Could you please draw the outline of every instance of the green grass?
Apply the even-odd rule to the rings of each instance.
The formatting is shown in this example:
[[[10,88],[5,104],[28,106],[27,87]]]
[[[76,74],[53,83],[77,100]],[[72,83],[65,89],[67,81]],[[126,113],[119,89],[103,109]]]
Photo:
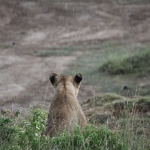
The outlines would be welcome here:
[[[92,47],[90,49],[86,49],[86,51],[81,51],[79,52],[83,53],[78,56],[77,55],[77,60],[71,65],[70,66],[70,70],[65,74],[69,74],[73,75],[78,72],[82,73],[83,77],[83,83],[86,85],[91,85],[95,86],[96,92],[100,91],[105,92],[112,92],[119,93],[123,95],[133,95],[137,94],[144,95],[149,95],[150,93],[150,86],[149,84],[145,86],[141,87],[138,85],[142,85],[143,81],[146,82],[150,81],[149,80],[148,76],[149,72],[149,61],[150,47],[146,46],[125,45],[125,44],[115,42],[109,43],[111,42],[106,42],[98,46]],[[116,65],[114,71],[116,68],[116,72],[122,69],[123,65],[128,67],[127,70],[132,72],[124,75],[123,73],[115,75],[109,73],[109,72],[104,69],[104,72],[101,68],[105,66],[107,64]],[[122,90],[122,87],[125,85],[129,86],[129,90]],[[126,68],[123,68],[124,73]],[[134,63],[132,63],[132,62],[134,58]],[[141,78],[145,78],[145,81],[143,79]],[[138,76],[142,75],[142,77]]]
[[[131,73],[135,74],[135,73],[141,76],[141,75],[145,75],[144,76],[149,74],[150,72],[150,67],[149,69],[150,63],[150,48],[149,51],[144,53],[142,52],[138,54],[136,54],[133,56],[129,57],[119,60],[120,59],[110,61],[101,66],[100,69],[102,72],[106,72],[110,74],[116,75],[121,74],[133,74]]]
[[[49,150],[53,149],[60,150],[64,149],[67,150],[76,150],[81,149],[90,150],[94,149],[109,150],[127,150],[126,144],[122,141],[120,136],[116,133],[114,133],[110,131],[104,126],[100,128],[95,127],[90,125],[87,125],[84,131],[84,133],[78,125],[71,134],[66,131],[62,132],[60,136],[55,137],[51,138],[45,136],[41,136],[41,132],[45,129],[45,121],[47,118],[47,113],[46,113],[39,109],[32,109],[31,112],[28,112],[27,117],[17,122],[17,118],[11,119],[5,116],[1,115],[0,116],[0,150],[26,150],[24,149],[31,150]]]

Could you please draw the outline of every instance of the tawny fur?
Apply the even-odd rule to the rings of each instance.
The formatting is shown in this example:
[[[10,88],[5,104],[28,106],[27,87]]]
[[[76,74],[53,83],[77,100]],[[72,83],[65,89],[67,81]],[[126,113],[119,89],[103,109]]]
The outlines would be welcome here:
[[[52,101],[50,108],[48,117],[46,130],[45,134],[51,136],[49,137],[60,134],[62,130],[67,130],[71,132],[77,124],[78,125],[80,125],[84,130],[84,128],[87,123],[86,118],[78,101],[77,98],[78,93],[81,81],[79,80],[82,80],[82,76],[81,74],[77,74],[75,77],[69,76],[61,76],[57,74],[53,73],[50,77],[50,80],[55,89],[55,95]]]

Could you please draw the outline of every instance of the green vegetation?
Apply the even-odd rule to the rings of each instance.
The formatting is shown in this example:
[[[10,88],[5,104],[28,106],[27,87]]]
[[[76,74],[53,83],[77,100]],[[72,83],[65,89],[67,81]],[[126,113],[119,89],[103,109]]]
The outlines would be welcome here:
[[[15,117],[15,113],[13,118],[11,119],[7,117],[6,118],[4,113],[4,115],[0,115],[0,150],[13,150],[36,149],[42,149],[41,144],[42,140],[44,140],[40,137],[40,133],[43,129],[44,130],[45,119],[47,115],[46,113],[38,109],[39,110],[35,110],[31,109],[33,110],[28,114],[27,118],[21,121],[19,120]],[[43,142],[42,144],[44,144]],[[18,111],[17,113],[18,114]]]
[[[121,60],[113,60],[108,62],[100,67],[100,70],[104,72],[109,72],[107,73],[116,75],[121,74],[126,74],[137,73],[139,75],[148,75],[150,72],[150,67],[149,69],[150,63],[150,51],[148,52],[147,52],[143,54],[144,53],[139,53],[137,56],[137,54],[131,57],[125,58],[120,61]]]
[[[0,115],[0,150],[26,150],[24,149],[33,150],[48,150],[55,149],[59,150],[63,149],[68,150],[83,149],[90,150],[94,149],[109,150],[127,150],[126,145],[122,142],[121,141],[121,137],[117,134],[110,131],[104,126],[100,128],[95,127],[90,125],[87,125],[83,133],[78,125],[74,131],[71,135],[65,131],[59,136],[57,137],[50,138],[45,136],[41,136],[41,132],[44,130],[45,126],[45,121],[47,117],[47,113],[46,113],[39,109],[35,110],[36,109],[31,109],[31,112],[28,113],[26,119],[20,119],[18,123],[17,121],[17,117],[11,119],[7,117],[4,115]]]
[[[65,72],[65,74],[69,74],[73,75],[78,72],[82,73],[84,78],[83,82],[87,85],[94,85],[96,94],[100,89],[103,92],[113,92],[118,93],[125,96],[130,95],[130,96],[139,95],[150,95],[150,85],[148,84],[144,85],[142,80],[139,78],[145,77],[145,83],[149,80],[148,76],[150,71],[149,67],[150,65],[150,47],[146,46],[142,46],[128,45],[122,43],[116,42],[105,42],[100,45],[93,45],[89,48],[74,47],[54,48],[42,50],[38,50],[37,55],[42,57],[59,56],[69,56],[73,55],[78,58],[68,67],[70,67],[69,71]],[[123,85],[127,85],[129,88],[129,90],[122,90]]]
[[[80,50],[80,55],[77,55],[77,60],[75,60],[71,66],[70,64],[70,71],[66,72],[67,75],[67,73],[73,75],[76,73],[81,72],[84,78],[83,82],[87,85],[92,85],[96,88],[94,88],[95,92],[96,93],[100,91],[105,92],[113,92],[118,93],[125,96],[144,95],[150,95],[149,72],[150,72],[149,68],[150,60],[150,47],[148,46],[140,46],[124,45],[123,43],[111,42],[104,42],[103,44],[92,47],[90,49],[86,49],[86,51],[82,50]],[[127,85],[129,89],[127,90],[122,90],[125,84],[126,85]]]
[[[125,97],[115,94],[105,93],[107,94],[100,94],[88,100],[82,104],[84,110],[88,119],[93,125],[88,124],[83,132],[78,125],[71,134],[65,131],[60,134],[62,135],[51,138],[45,136],[41,136],[41,132],[45,130],[45,123],[47,119],[47,112],[45,112],[41,109],[32,109],[27,113],[25,118],[20,116],[18,111],[9,117],[9,113],[4,113],[0,115],[0,150],[26,150],[24,149],[33,150],[49,150],[53,149],[58,150],[64,149],[69,150],[81,149],[90,150],[94,149],[103,150],[141,150],[149,150],[150,145],[149,140],[150,136],[149,131],[150,121],[148,113],[150,110],[150,97]],[[106,112],[110,112],[111,114],[107,116]]]
[[[125,142],[129,149],[134,150],[149,150],[150,145],[149,141],[150,137],[150,118],[149,114],[150,110],[150,97],[143,97],[139,96],[133,97],[125,97],[115,94],[108,93],[102,94],[102,93],[90,99],[89,99],[85,102],[82,105],[90,122],[96,124],[97,126],[101,126],[105,125],[112,130],[118,131],[119,135],[123,138],[124,144]]]
[[[149,68],[150,64],[150,46],[142,46],[124,45],[123,43],[111,42],[105,42],[100,45],[95,45],[89,49],[84,50],[79,48],[70,47],[62,49],[52,49],[38,52],[39,56],[47,57],[54,56],[68,56],[74,54],[77,58],[70,66],[70,71],[64,73],[73,75],[78,72],[82,73],[84,79],[82,83],[92,86],[95,96],[89,99],[82,105],[90,122],[95,125],[103,128],[98,128],[88,125],[83,133],[78,126],[71,136],[65,131],[58,137],[50,139],[44,136],[40,136],[42,130],[44,130],[45,118],[41,124],[40,130],[36,130],[34,125],[32,126],[31,120],[26,119],[23,127],[19,123],[15,124],[10,122],[12,128],[8,126],[11,130],[7,133],[13,133],[13,141],[11,138],[11,134],[6,134],[10,136],[8,137],[3,136],[1,144],[3,149],[9,149],[17,143],[19,143],[18,139],[21,139],[26,142],[18,144],[19,149],[24,149],[24,146],[28,146],[28,149],[100,149],[112,149],[112,141],[114,141],[115,149],[119,149],[144,150],[149,150],[150,144],[149,145],[150,133],[149,127],[150,125],[149,111],[150,112],[150,97],[142,97],[138,95],[150,95],[150,89],[149,78],[148,76],[150,72]],[[108,93],[104,94],[95,94],[96,93],[101,93],[98,91],[105,92],[114,92],[122,95]],[[116,133],[109,131],[109,127],[113,131]],[[6,138],[10,141],[6,143]],[[39,124],[37,120],[35,124]],[[30,117],[34,115],[31,113]],[[35,139],[33,140],[29,141],[29,139]],[[124,95],[128,97],[120,96]],[[40,109],[39,111],[43,113]]]

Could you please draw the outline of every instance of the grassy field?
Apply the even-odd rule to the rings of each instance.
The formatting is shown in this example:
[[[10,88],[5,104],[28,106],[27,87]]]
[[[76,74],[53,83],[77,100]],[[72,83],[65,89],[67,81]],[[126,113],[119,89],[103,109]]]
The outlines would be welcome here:
[[[93,123],[100,127],[104,125],[107,125],[107,127],[116,132],[122,137],[128,148],[128,149],[135,150],[148,150],[150,146],[149,142],[150,136],[150,127],[149,129],[150,123],[149,113],[150,109],[150,97],[142,97],[138,96],[134,97],[123,97],[123,96],[111,93],[107,93],[103,94],[102,93],[90,99],[83,103],[82,107],[83,107],[86,114],[88,116],[89,122]]]
[[[25,117],[21,117],[19,110],[15,112],[2,112],[0,115],[0,150],[51,150],[51,149],[56,150],[66,149],[67,150],[75,150],[79,149],[90,150],[94,149],[101,150],[149,150],[150,145],[149,141],[150,135],[150,131],[149,127],[150,125],[150,121],[148,113],[150,109],[150,97],[133,97],[129,98],[125,97],[115,94],[106,93],[104,94],[100,94],[88,100],[82,104],[85,113],[90,124],[88,124],[83,132],[79,126],[76,127],[71,135],[67,131],[62,132],[62,134],[55,137],[51,138],[45,136],[41,136],[42,131],[45,130],[45,123],[47,119],[47,112],[43,111],[43,109],[35,109],[31,108],[26,114]]]
[[[126,45],[122,43],[114,42],[106,42],[102,44],[94,46],[90,48],[84,49],[80,47],[70,47],[47,49],[37,52],[38,57],[65,56],[70,56],[74,55],[77,59],[71,63],[68,70],[71,70],[64,73],[73,75],[78,72],[82,73],[84,78],[83,82],[85,86],[92,85],[96,89],[94,97],[89,99],[81,105],[82,106],[89,122],[84,132],[77,126],[71,135],[65,131],[59,136],[50,139],[49,137],[41,136],[41,132],[45,129],[45,124],[47,116],[47,112],[45,112],[41,109],[32,109],[27,112],[26,117],[21,117],[19,111],[13,113],[11,112],[2,112],[0,115],[0,150],[34,150],[32,149],[41,150],[57,150],[64,149],[69,150],[82,149],[89,150],[93,149],[108,150],[149,150],[150,144],[149,146],[150,132],[149,128],[150,124],[149,114],[150,108],[150,97],[147,97],[150,93],[149,75],[150,57],[150,46],[144,46]],[[148,95],[144,97],[139,95]],[[106,94],[102,94],[103,91]]]
[[[149,26],[149,8],[150,0],[79,0],[70,2],[58,0],[55,2],[50,0],[34,1],[30,1],[22,0],[18,2],[6,0],[2,0],[0,10],[2,10],[0,26],[4,27],[3,28],[0,38],[4,42],[0,44],[0,51],[2,55],[1,66],[2,77],[0,82],[1,86],[0,119],[0,150],[81,150],[150,150],[150,63]],[[47,86],[49,70],[51,72],[59,70],[61,74],[67,74],[74,75],[80,72],[83,76],[83,97],[80,102],[88,121],[88,124],[83,132],[78,125],[71,134],[64,130],[60,135],[51,138],[41,135],[45,128],[48,112],[42,107],[38,109],[41,102],[50,102],[49,96],[53,96],[49,93],[54,91]],[[6,107],[13,109],[20,107],[22,110],[7,111]],[[31,102],[34,108],[28,109]],[[86,95],[95,95],[89,98]],[[27,113],[22,115],[22,111]]]
[[[86,85],[93,85],[96,93],[103,92],[112,92],[120,94],[125,96],[146,95],[150,95],[150,87],[149,78],[150,68],[149,70],[150,62],[150,46],[138,46],[129,44],[129,45],[119,42],[105,42],[100,45],[91,46],[90,48],[74,47],[68,47],[56,48],[46,49],[41,51],[39,50],[37,55],[40,57],[63,56],[70,56],[74,55],[78,58],[69,66],[70,70],[64,73],[72,75],[81,72],[84,78],[83,83]]]
[[[95,92],[113,92],[121,94],[126,96],[143,95],[149,95],[150,93],[149,75],[150,69],[149,71],[150,59],[150,47],[148,46],[145,47],[143,46],[125,45],[121,43],[110,43],[106,42],[99,46],[93,47],[90,49],[84,50],[80,50],[80,53],[76,52],[77,58],[77,59],[72,65],[70,68],[74,68],[70,71],[66,73],[73,74],[80,72],[82,72],[84,78],[83,82],[87,85],[93,85],[95,86],[97,91]],[[128,90],[124,90],[124,86],[128,88]],[[145,85],[146,81],[148,84]]]

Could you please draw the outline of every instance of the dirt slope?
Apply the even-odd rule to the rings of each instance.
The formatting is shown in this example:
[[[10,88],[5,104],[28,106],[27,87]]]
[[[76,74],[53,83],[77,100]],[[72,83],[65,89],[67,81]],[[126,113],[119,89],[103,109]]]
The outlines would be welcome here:
[[[117,2],[109,3],[102,1],[84,2],[86,1],[62,1],[52,2],[48,0],[34,1],[23,0],[19,1],[13,0],[1,0],[0,3],[0,74],[0,102],[2,107],[7,108],[14,109],[19,107],[28,108],[29,105],[37,106],[45,100],[47,102],[52,96],[52,87],[50,86],[47,92],[49,74],[53,72],[62,73],[66,71],[71,63],[76,60],[76,56],[64,56],[44,58],[37,57],[36,53],[39,49],[43,50],[46,48],[60,47],[72,45],[79,45],[83,47],[91,46],[92,44],[99,43],[106,40],[122,40],[126,42],[132,42],[140,44],[146,44],[150,42],[150,4],[144,5],[118,5]],[[83,89],[83,93],[79,96],[84,99],[93,94],[91,89],[84,87]],[[48,107],[49,102],[45,105]]]

